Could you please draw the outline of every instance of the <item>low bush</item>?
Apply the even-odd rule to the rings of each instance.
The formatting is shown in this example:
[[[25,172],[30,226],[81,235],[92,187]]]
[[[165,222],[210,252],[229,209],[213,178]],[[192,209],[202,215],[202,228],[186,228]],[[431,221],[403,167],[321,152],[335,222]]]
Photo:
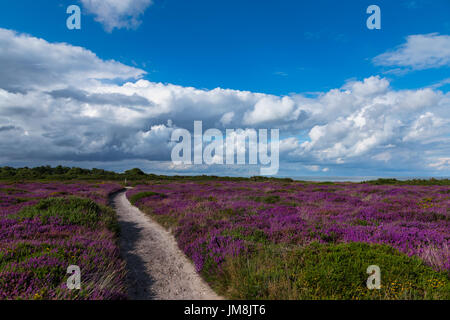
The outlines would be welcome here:
[[[232,258],[227,261],[223,270],[224,276],[215,278],[220,282],[213,284],[227,297],[233,299],[450,299],[450,283],[448,277],[445,273],[436,272],[416,257],[410,257],[387,245],[374,245],[355,242],[353,243],[327,244],[314,243],[302,248],[289,248],[278,246],[261,246],[250,255]],[[365,271],[369,265],[378,265],[381,270],[381,289],[369,290],[366,285],[368,275]]]
[[[18,213],[10,215],[9,218],[21,220],[38,217],[44,224],[48,223],[51,218],[59,218],[64,225],[76,225],[85,226],[93,229],[98,227],[99,223],[103,224],[105,226],[110,230],[118,233],[119,229],[115,213],[111,208],[98,204],[90,199],[71,196],[72,197],[60,197],[44,199],[40,200],[38,204],[26,207],[19,211]]]
[[[135,204],[142,199],[150,197],[155,196],[159,198],[165,198],[167,197],[163,194],[149,191],[145,192],[136,193],[129,198],[130,202],[134,205]]]

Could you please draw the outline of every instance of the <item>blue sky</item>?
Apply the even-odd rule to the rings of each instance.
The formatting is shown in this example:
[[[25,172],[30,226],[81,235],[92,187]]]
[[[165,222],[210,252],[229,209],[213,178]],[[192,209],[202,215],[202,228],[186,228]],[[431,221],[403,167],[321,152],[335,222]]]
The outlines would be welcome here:
[[[15,61],[5,48],[0,49],[0,62],[9,67],[3,73],[5,94],[0,96],[0,135],[11,134],[26,151],[13,150],[4,142],[2,163],[11,165],[57,163],[125,169],[132,163],[156,171],[172,172],[164,163],[167,159],[167,146],[163,145],[170,131],[169,119],[176,126],[186,126],[193,121],[192,113],[211,126],[279,128],[285,146],[281,153],[281,175],[346,175],[377,176],[420,175],[449,176],[449,104],[450,72],[449,64],[450,4],[448,0],[254,1],[106,0],[34,1],[18,0],[0,2],[0,29],[17,33],[4,33],[4,44],[21,48],[23,57]],[[30,92],[24,97],[17,97],[17,91],[35,91],[48,103],[43,109],[39,125],[23,114],[17,117],[17,102],[32,98]],[[60,140],[61,129],[66,123],[50,116],[56,109],[83,115],[75,120],[73,135]],[[129,104],[126,97],[145,98],[147,103],[132,102],[140,111],[130,116],[129,123],[115,123],[116,119],[105,120],[104,114],[122,114]],[[67,7],[72,4],[80,5],[82,12],[82,30],[68,30],[65,23]],[[381,7],[381,30],[368,30],[366,9],[371,3]],[[37,71],[31,66],[53,64],[38,51],[32,39],[41,39],[48,44],[49,56],[59,59],[58,66]],[[197,167],[180,172],[205,173],[223,170],[223,174],[245,174],[245,169],[235,172],[228,169]],[[147,153],[124,147],[125,141],[137,140],[136,133],[143,141],[137,149],[149,146],[158,150]],[[87,101],[95,95],[115,94],[125,99],[123,104],[112,103],[105,97]],[[97,57],[65,53],[79,46]],[[20,139],[10,131],[11,126],[26,133]],[[60,83],[50,81],[44,74],[64,78]],[[20,46],[13,40],[24,34],[28,37]],[[28,150],[31,144],[53,151]],[[92,123],[99,126],[98,131],[85,128]],[[236,90],[233,92],[215,92],[216,88]],[[233,120],[222,122],[227,111]],[[97,80],[95,84],[82,83],[84,79]],[[92,68],[84,74],[77,67]],[[103,119],[94,121],[94,114],[101,114]],[[384,122],[382,128],[377,127],[377,119]],[[27,57],[27,48],[33,48],[34,52]],[[42,79],[40,83],[32,83],[31,78]],[[249,97],[241,97],[248,90]],[[268,97],[257,97],[258,92]]]
[[[141,17],[142,23],[135,31],[123,29],[105,33],[103,26],[94,21],[94,16],[85,13],[82,18],[82,30],[73,32],[65,28],[66,9],[69,4],[79,4],[76,0],[62,1],[47,0],[41,1],[19,1],[3,1],[0,5],[0,19],[2,27],[24,32],[51,42],[65,42],[87,48],[103,59],[115,59],[129,65],[136,65],[150,73],[145,77],[152,81],[211,89],[218,87],[282,95],[296,92],[323,91],[341,86],[346,79],[367,77],[382,72],[380,68],[370,63],[371,58],[402,43],[407,35],[439,32],[445,34],[450,32],[450,2],[446,0],[420,0],[376,1],[382,11],[382,30],[367,30],[365,9],[374,2],[370,0],[331,1],[327,0],[311,1],[242,1],[238,0],[218,1],[198,1],[156,0]],[[438,81],[445,77],[447,70],[432,70],[399,78],[392,85],[396,88],[418,88]]]

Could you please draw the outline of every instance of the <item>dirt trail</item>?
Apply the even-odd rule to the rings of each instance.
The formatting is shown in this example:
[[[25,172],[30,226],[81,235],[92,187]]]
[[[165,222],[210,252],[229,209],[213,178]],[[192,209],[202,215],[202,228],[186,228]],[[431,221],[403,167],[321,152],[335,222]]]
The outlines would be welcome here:
[[[180,300],[212,300],[221,299],[196,272],[193,265],[178,247],[174,237],[165,229],[135,207],[131,205],[125,194],[124,190],[112,196],[111,202],[117,213],[121,230],[121,239],[120,244],[122,256],[127,263],[130,299],[136,299],[145,300],[149,299]]]

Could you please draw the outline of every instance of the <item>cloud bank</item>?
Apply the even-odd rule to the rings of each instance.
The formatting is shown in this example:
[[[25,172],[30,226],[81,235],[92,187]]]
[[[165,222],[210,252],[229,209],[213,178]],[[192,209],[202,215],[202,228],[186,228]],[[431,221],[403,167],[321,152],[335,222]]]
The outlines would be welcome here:
[[[89,50],[67,44],[53,43],[0,28],[0,151],[0,164],[45,163],[107,163],[116,169],[111,163],[146,163],[143,167],[153,168],[159,172],[179,172],[228,173],[229,167],[174,168],[169,160],[174,142],[170,141],[172,131],[178,127],[192,130],[193,120],[202,120],[204,129],[214,127],[223,131],[227,128],[279,128],[282,139],[280,149],[281,158],[280,175],[327,173],[331,175],[344,174],[397,173],[401,172],[442,175],[449,170],[450,138],[450,94],[431,88],[412,90],[394,90],[387,79],[375,76],[359,81],[348,82],[341,87],[320,93],[313,97],[301,94],[282,96],[219,88],[208,90],[157,83],[142,79],[145,71],[124,65],[116,61],[104,61]],[[237,168],[240,175],[258,171],[253,168]],[[122,81],[112,83],[111,79]]]

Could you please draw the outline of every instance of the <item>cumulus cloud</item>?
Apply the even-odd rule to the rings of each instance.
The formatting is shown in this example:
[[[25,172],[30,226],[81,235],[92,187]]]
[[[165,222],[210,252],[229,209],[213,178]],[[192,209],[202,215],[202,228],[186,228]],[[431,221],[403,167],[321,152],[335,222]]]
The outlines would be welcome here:
[[[308,133],[309,139],[303,142],[297,152],[298,156],[314,154],[316,158],[340,164],[347,162],[360,161],[371,158],[379,162],[393,159],[407,163],[414,157],[422,158],[420,152],[426,150],[431,155],[433,151],[433,143],[439,143],[448,149],[450,128],[447,120],[449,116],[450,96],[441,92],[428,89],[395,91],[386,87],[387,80],[373,77],[361,82],[356,82],[338,92],[347,96],[346,102],[352,107],[344,109],[323,124],[315,124]],[[319,97],[318,102],[323,104],[322,110],[326,110],[327,105],[323,103],[327,92],[324,97]],[[392,150],[386,152],[386,147]],[[413,141],[419,144],[414,146]]]
[[[294,112],[295,103],[292,98],[288,97],[284,97],[266,96],[261,99],[257,102],[252,110],[245,113],[244,118],[244,123],[251,125],[277,120],[290,120],[295,119],[298,114],[297,112]]]
[[[84,48],[62,43],[50,43],[42,39],[23,34],[19,34],[14,31],[0,28],[0,68],[1,72],[0,87],[10,90],[28,90],[38,88],[63,87],[75,83],[83,82],[88,86],[92,80],[136,79],[143,76],[145,71],[125,65],[113,60],[106,61],[101,59],[94,53]]]
[[[234,117],[234,112],[231,111],[226,113],[221,117],[220,121],[223,125],[227,125],[230,124]]]
[[[106,31],[111,32],[116,28],[119,29],[123,28],[130,29],[136,29],[141,23],[140,18],[148,7],[152,4],[152,0],[80,0],[85,8],[91,13],[96,16],[95,20],[101,23],[104,27]]]
[[[373,61],[376,65],[392,67],[406,68],[414,70],[419,70],[433,68],[437,68],[445,66],[450,66],[450,35],[440,35],[436,33],[427,34],[411,35],[406,38],[406,42],[395,49],[374,57]]]
[[[90,93],[86,91],[75,88],[68,87],[63,89],[58,90],[54,90],[48,93],[54,98],[69,99],[76,100],[83,103],[98,104],[96,105],[103,104],[115,105],[119,106],[122,105],[126,105],[131,108],[134,106],[151,106],[150,102],[145,98],[136,94],[130,95],[126,95],[118,93]]]
[[[23,163],[31,160],[43,163],[108,163],[110,168],[118,168],[110,163],[144,163],[147,169],[151,160],[160,172],[170,172],[170,155],[174,142],[170,140],[172,131],[181,127],[192,131],[194,120],[203,120],[203,130],[214,128],[221,130],[242,128],[246,132],[258,128],[280,129],[280,174],[287,167],[294,174],[300,171],[334,174],[340,168],[347,168],[351,172],[356,168],[393,171],[407,168],[413,172],[444,172],[448,166],[448,156],[450,152],[450,94],[431,88],[412,90],[394,90],[387,79],[375,77],[345,83],[342,87],[319,93],[314,97],[298,94],[282,96],[219,88],[208,90],[152,82],[140,78],[145,72],[114,61],[104,61],[88,50],[66,44],[55,44],[0,28],[0,67],[16,66],[7,72],[0,73],[0,160],[4,163]],[[200,170],[197,166],[192,172],[228,172],[229,167],[221,166]],[[122,79],[122,82],[101,81],[105,79]],[[243,166],[236,173],[245,175]],[[28,56],[20,54],[26,47]],[[249,166],[248,171],[259,171]]]

